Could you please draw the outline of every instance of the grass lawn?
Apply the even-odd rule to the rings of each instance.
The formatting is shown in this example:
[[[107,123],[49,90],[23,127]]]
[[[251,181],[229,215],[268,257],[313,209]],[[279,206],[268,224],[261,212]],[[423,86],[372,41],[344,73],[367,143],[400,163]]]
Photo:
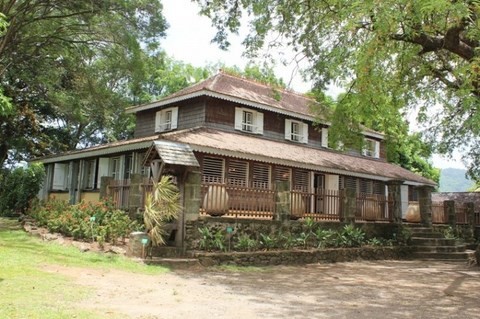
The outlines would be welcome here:
[[[76,302],[90,296],[92,292],[87,288],[76,285],[67,277],[42,270],[47,265],[104,269],[117,269],[136,273],[151,274],[158,274],[166,272],[166,268],[145,265],[137,263],[121,256],[95,253],[88,252],[84,253],[73,247],[66,247],[53,243],[44,242],[24,232],[16,221],[10,219],[0,218],[0,318],[46,318],[50,319],[65,318],[99,318],[99,314],[74,307]],[[115,315],[113,318],[122,318]]]

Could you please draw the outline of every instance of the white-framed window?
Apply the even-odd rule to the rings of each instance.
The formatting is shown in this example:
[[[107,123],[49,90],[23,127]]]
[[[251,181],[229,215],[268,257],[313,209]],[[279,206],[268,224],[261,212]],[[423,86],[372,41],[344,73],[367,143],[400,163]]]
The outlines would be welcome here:
[[[380,142],[372,139],[365,139],[364,147],[362,151],[362,155],[375,158],[379,158],[380,146]]]
[[[236,107],[235,110],[235,129],[246,132],[257,134],[263,134],[263,113],[251,109]]]
[[[173,130],[177,128],[178,124],[178,107],[173,107],[165,109],[156,112],[155,123],[155,132],[163,132]]]
[[[308,124],[294,120],[286,119],[285,122],[285,139],[296,142],[304,143],[308,143]]]
[[[95,180],[96,160],[94,159],[90,160],[86,160],[84,163],[84,188],[87,189],[94,189],[95,185]]]
[[[55,163],[54,166],[53,181],[52,186],[52,190],[66,190],[68,181],[69,164],[59,163]]]

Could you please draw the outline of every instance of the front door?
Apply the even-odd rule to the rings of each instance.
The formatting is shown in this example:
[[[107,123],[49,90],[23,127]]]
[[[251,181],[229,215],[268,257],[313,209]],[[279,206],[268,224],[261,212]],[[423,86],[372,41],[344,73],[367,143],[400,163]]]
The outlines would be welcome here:
[[[314,212],[319,214],[323,214],[324,212],[324,196],[325,180],[325,176],[322,174],[314,174],[314,183],[315,203],[315,207]]]

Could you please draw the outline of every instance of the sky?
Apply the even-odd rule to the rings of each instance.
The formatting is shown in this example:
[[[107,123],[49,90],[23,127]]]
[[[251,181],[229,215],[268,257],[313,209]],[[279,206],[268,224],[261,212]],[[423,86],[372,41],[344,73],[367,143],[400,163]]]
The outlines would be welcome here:
[[[216,31],[209,19],[198,14],[199,10],[198,5],[190,0],[163,0],[164,14],[170,26],[167,32],[167,37],[162,41],[161,45],[166,52],[175,59],[199,67],[220,62],[228,66],[236,66],[243,68],[249,61],[241,55],[244,49],[241,43],[243,36],[231,36],[229,39],[231,46],[228,51],[220,50],[216,44],[212,44],[211,40],[214,36]],[[276,75],[282,78],[286,84],[291,81],[290,85],[293,90],[302,93],[309,90],[310,84],[303,81],[294,64],[284,66],[278,63],[275,68]],[[460,154],[454,152],[454,158],[450,159],[435,155],[431,158],[435,167],[444,168],[452,167],[455,168],[466,168],[460,159]],[[327,93],[333,96],[339,93],[339,89],[332,87]],[[283,52],[288,52],[287,47]]]

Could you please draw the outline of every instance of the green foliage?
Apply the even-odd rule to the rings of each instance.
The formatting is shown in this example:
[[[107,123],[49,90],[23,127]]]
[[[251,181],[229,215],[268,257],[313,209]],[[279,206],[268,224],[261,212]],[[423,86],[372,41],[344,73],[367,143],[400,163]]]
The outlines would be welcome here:
[[[201,238],[199,242],[200,249],[208,251],[215,250],[225,251],[227,247],[225,243],[226,239],[224,233],[220,230],[215,231],[217,232],[212,232],[207,226],[202,228],[198,228]]]
[[[411,241],[412,235],[412,233],[410,229],[406,227],[402,226],[401,226],[398,233],[395,233],[393,234],[394,240],[397,244],[397,245],[404,246],[409,245]]]
[[[264,249],[269,250],[273,249],[277,247],[278,241],[276,237],[269,235],[264,234],[260,234],[260,247],[262,247]]]
[[[50,232],[57,232],[75,239],[80,239],[90,241],[93,239],[101,244],[108,242],[115,244],[119,239],[124,240],[133,230],[137,230],[139,226],[136,221],[131,221],[129,217],[122,211],[115,209],[111,203],[107,202],[89,203],[83,202],[76,205],[69,205],[66,201],[51,200],[43,204],[40,204],[32,208],[28,213],[31,217],[35,219],[39,226],[47,227]],[[94,222],[90,219],[94,217]]]
[[[158,0],[146,1],[142,0],[112,1],[103,0],[93,1],[13,1],[0,3],[0,57],[0,79],[2,84],[0,98],[0,168],[9,155],[16,160],[75,148],[128,137],[133,125],[132,117],[124,115],[124,107],[138,101],[145,88],[145,70],[156,71],[149,68],[148,58],[158,53],[160,40],[165,34],[167,24],[162,14],[162,3]],[[16,112],[4,112],[8,105]]]
[[[165,236],[168,235],[165,230],[165,224],[174,221],[178,216],[181,210],[180,199],[180,194],[178,188],[172,181],[171,176],[163,175],[158,183],[154,183],[153,188],[153,193],[147,195],[145,202],[145,210],[143,216],[145,228],[154,246],[165,244]]]
[[[29,207],[31,202],[37,195],[42,185],[45,176],[45,172],[42,164],[32,164],[26,168],[17,168],[10,171],[6,170],[0,173],[0,216],[12,213],[24,213]]]
[[[480,118],[476,116],[480,93],[480,84],[478,77],[480,62],[480,27],[477,18],[480,7],[479,1],[424,1],[404,0],[364,1],[352,0],[312,1],[234,0],[194,0],[200,5],[202,14],[210,18],[218,31],[213,40],[223,48],[228,47],[228,34],[239,32],[242,23],[248,23],[250,32],[244,40],[248,56],[254,57],[270,50],[288,45],[293,52],[308,62],[307,77],[314,81],[316,90],[324,90],[328,84],[334,83],[343,87],[346,93],[338,101],[337,107],[330,118],[332,125],[354,135],[364,126],[385,132],[394,142],[402,137],[394,133],[404,124],[403,119],[412,113],[424,128],[424,137],[439,152],[451,152],[455,149],[468,150],[467,158],[471,164],[469,172],[472,176],[480,176]]]
[[[334,238],[334,242],[335,246],[340,247],[359,247],[365,243],[365,234],[362,230],[351,225],[345,225],[342,230],[338,232]]]
[[[237,238],[237,243],[235,244],[235,248],[241,251],[251,251],[258,247],[258,242],[254,239],[250,238],[250,236],[246,234],[239,236],[238,240]]]
[[[328,229],[318,228],[315,233],[315,237],[317,242],[317,248],[324,248],[331,247],[335,244],[333,244],[333,240],[336,236],[336,232],[332,230]]]

